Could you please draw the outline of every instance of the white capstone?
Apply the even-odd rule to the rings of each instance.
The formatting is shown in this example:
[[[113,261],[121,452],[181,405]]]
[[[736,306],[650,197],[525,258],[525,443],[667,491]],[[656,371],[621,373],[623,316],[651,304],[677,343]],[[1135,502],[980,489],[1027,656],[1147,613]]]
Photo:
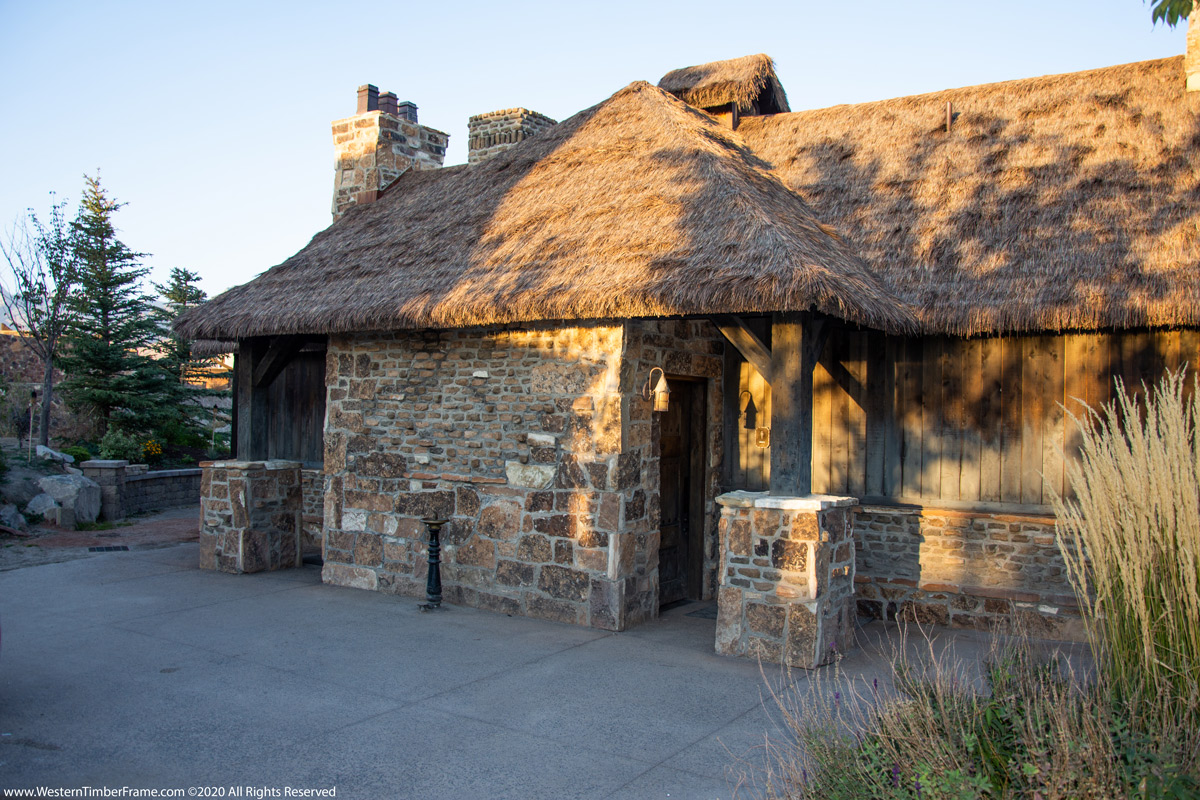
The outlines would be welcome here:
[[[540,489],[549,486],[556,473],[556,468],[551,465],[534,465],[522,464],[518,461],[506,461],[505,466],[508,483],[512,486]]]

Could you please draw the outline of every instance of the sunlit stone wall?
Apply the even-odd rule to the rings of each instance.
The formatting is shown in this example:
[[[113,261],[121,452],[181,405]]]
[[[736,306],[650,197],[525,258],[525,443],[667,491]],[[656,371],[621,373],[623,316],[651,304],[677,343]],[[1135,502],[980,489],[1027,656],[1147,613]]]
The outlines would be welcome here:
[[[657,420],[639,391],[649,364],[668,364],[680,374],[719,378],[721,362],[718,334],[705,322],[602,323],[528,329],[405,332],[331,337],[328,351],[324,518],[325,582],[420,597],[427,578],[426,517],[448,517],[442,536],[442,592],[448,602],[619,631],[658,614],[658,517]],[[720,452],[711,452],[707,482],[714,484]],[[708,555],[715,568],[715,523]],[[719,402],[711,403],[713,419],[719,420]]]

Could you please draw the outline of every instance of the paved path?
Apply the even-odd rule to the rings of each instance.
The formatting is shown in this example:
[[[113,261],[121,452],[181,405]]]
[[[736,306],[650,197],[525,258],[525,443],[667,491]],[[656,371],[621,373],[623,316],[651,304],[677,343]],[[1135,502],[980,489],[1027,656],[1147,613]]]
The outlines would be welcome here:
[[[714,620],[688,616],[698,604],[669,611],[661,620],[618,634],[456,607],[423,614],[414,599],[321,585],[317,568],[237,576],[197,570],[196,544],[133,551],[0,573],[3,651],[0,655],[0,789],[37,786],[337,788],[337,798],[706,798],[747,796],[738,776],[761,761],[764,735],[775,726],[762,701],[765,683],[756,663],[713,654]],[[861,649],[844,660],[842,668],[859,676],[885,675],[883,656]]]

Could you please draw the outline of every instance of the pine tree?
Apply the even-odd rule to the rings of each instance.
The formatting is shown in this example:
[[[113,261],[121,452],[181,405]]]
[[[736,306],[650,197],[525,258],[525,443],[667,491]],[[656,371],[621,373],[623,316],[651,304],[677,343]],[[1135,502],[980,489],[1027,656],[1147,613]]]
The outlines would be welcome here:
[[[205,388],[205,380],[222,377],[217,359],[195,357],[192,349],[193,342],[170,331],[162,340],[159,347],[159,364],[172,378],[167,391],[170,396],[162,407],[170,412],[170,419],[164,421],[162,435],[173,444],[196,444],[204,426],[197,420],[197,415],[202,409],[199,399],[225,393]],[[207,299],[206,293],[195,284],[200,280],[199,274],[177,267],[171,270],[169,283],[153,285],[167,307],[161,312],[165,329],[169,330],[171,323],[186,311]],[[197,440],[189,443],[188,438]]]
[[[101,435],[111,427],[140,433],[151,429],[163,412],[162,397],[170,378],[149,354],[163,333],[158,317],[151,312],[147,296],[141,291],[141,280],[149,270],[139,265],[143,254],[134,252],[117,238],[112,218],[122,205],[108,196],[97,178],[85,177],[85,189],[76,220],[72,223],[79,271],[78,289],[71,298],[72,324],[68,335],[69,347],[60,364],[67,376],[60,388],[71,407],[93,409],[101,424]]]

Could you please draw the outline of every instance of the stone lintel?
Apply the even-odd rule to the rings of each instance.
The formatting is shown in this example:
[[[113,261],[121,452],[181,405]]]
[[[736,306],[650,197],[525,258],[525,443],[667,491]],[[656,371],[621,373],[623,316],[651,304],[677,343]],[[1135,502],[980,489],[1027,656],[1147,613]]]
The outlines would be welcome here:
[[[252,461],[232,460],[209,462],[211,469],[238,470],[242,471],[255,470],[282,470],[297,469],[302,467],[302,462],[276,459],[263,461]]]
[[[819,494],[811,494],[795,496],[774,496],[764,492],[754,492],[739,490],[720,495],[714,500],[721,506],[732,508],[758,508],[797,511],[817,512],[833,508],[855,506],[858,498]]]

